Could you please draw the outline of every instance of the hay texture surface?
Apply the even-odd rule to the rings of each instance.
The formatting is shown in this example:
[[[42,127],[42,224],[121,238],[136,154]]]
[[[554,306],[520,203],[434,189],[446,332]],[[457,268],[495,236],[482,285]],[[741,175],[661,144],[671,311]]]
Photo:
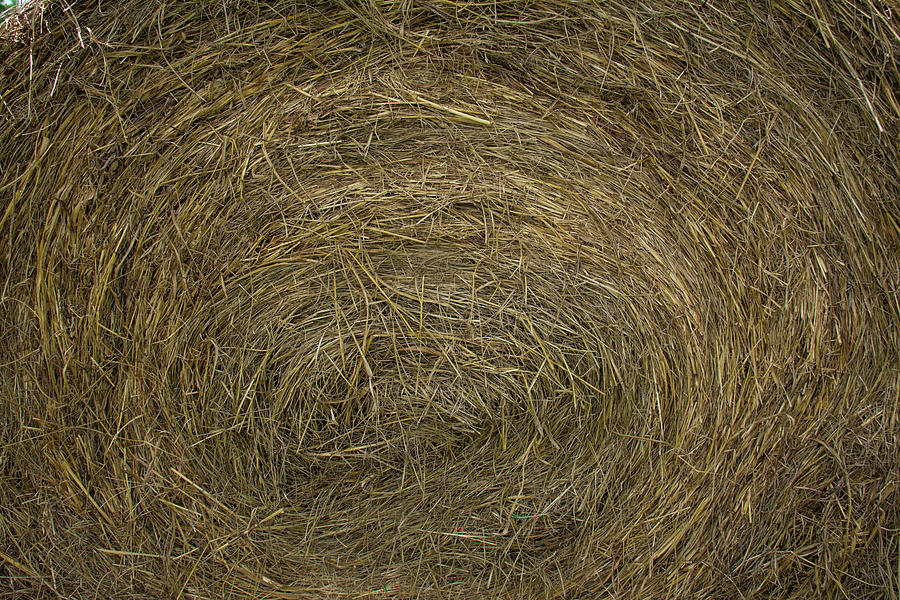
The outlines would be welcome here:
[[[0,59],[0,598],[898,598],[900,485],[900,227],[900,32],[895,3],[869,2],[559,2],[233,2],[103,0],[30,6],[7,25]]]

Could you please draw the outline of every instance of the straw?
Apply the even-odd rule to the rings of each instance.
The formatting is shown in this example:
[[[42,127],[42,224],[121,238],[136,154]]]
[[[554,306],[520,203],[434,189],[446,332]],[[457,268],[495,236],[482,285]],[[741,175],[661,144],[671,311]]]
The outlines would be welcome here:
[[[4,23],[0,60],[0,597],[17,598],[898,598],[900,591],[900,176],[900,30],[896,6],[880,2],[562,2],[165,2],[109,1],[29,4]]]

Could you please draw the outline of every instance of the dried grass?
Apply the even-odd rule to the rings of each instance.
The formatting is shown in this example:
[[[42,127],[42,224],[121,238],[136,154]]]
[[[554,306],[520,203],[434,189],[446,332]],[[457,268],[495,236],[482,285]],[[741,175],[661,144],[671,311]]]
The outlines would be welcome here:
[[[0,49],[0,415],[0,598],[897,598],[900,575],[900,327],[900,103],[900,29],[894,4],[824,0],[755,2],[381,2],[104,2],[34,7]]]

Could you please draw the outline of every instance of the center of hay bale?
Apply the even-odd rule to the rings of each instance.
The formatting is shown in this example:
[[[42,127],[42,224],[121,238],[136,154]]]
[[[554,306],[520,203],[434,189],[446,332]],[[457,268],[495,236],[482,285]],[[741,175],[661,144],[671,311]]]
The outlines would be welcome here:
[[[592,218],[575,201],[555,206],[552,187],[537,178],[518,175],[473,180],[464,170],[446,169],[440,176],[384,188],[369,181],[345,184],[304,201],[285,194],[262,213],[257,208],[208,227],[175,221],[191,245],[204,248],[203,256],[218,258],[177,284],[172,294],[203,310],[173,311],[170,343],[177,355],[196,354],[196,360],[165,373],[174,389],[203,398],[191,418],[208,431],[256,432],[277,443],[287,466],[331,458],[367,463],[373,456],[397,466],[422,460],[422,451],[443,459],[454,452],[479,453],[510,465],[539,447],[561,452],[563,444],[606,435],[612,419],[624,424],[634,406],[623,380],[631,337],[648,324],[622,312],[623,275],[599,258],[598,243],[613,243],[583,224]],[[273,174],[264,170],[242,184],[261,189]],[[406,153],[380,159],[375,168],[402,162]],[[190,259],[181,257],[186,274],[193,271]],[[462,158],[451,154],[443,161],[458,165]],[[544,204],[527,207],[543,194]],[[415,171],[395,179],[413,179]]]

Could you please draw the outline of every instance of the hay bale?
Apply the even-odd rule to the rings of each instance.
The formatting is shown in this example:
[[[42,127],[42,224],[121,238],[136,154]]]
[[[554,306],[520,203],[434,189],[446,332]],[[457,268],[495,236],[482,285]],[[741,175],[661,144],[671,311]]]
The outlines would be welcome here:
[[[0,157],[0,391],[0,588],[4,597],[133,598],[513,598],[897,598],[900,539],[898,390],[900,386],[900,152],[900,27],[889,4],[837,2],[491,2],[107,2],[31,5],[8,30],[2,46]]]

